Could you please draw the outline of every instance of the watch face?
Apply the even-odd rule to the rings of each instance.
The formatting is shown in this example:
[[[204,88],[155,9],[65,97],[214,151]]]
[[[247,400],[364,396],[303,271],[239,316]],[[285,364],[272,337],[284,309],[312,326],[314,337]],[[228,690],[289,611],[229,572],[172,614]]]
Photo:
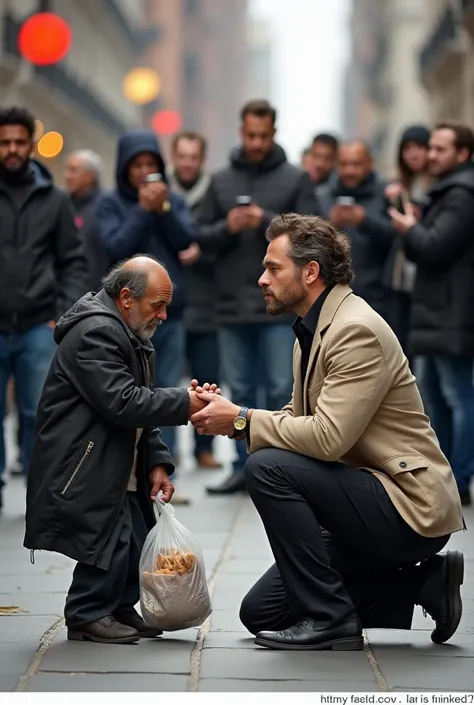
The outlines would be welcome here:
[[[238,416],[234,421],[234,428],[238,431],[242,431],[246,428],[247,422],[247,421],[244,417]]]

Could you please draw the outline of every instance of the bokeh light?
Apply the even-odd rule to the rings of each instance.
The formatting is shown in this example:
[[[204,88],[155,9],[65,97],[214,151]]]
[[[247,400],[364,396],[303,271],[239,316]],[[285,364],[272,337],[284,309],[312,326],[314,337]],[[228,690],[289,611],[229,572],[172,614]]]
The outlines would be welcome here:
[[[37,119],[36,121],[35,119],[35,127],[34,140],[37,142],[43,136],[44,132],[44,126],[41,120]]]
[[[169,110],[161,110],[154,115],[151,121],[152,128],[157,134],[165,136],[174,134],[180,130],[182,123],[182,117],[177,111]]]
[[[129,72],[125,77],[123,83],[123,93],[128,100],[139,105],[144,105],[155,99],[159,94],[161,87],[161,80],[158,74],[150,68],[138,67]]]
[[[51,12],[44,12],[33,15],[23,23],[18,34],[18,47],[22,57],[35,65],[46,66],[59,62],[66,56],[70,48],[72,40],[72,33],[68,23],[61,17]]]
[[[40,155],[45,158],[53,158],[60,154],[63,148],[64,140],[61,134],[54,131],[49,131],[38,141],[37,150]]]

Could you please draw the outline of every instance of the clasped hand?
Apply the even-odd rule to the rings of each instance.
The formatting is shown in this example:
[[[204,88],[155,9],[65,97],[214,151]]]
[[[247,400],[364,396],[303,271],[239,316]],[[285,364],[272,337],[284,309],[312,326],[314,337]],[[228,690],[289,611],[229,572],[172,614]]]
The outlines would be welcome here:
[[[231,435],[234,430],[233,422],[240,412],[240,408],[221,395],[221,390],[214,384],[205,383],[204,385],[200,386],[197,380],[192,380],[189,391],[191,400],[190,407],[190,421],[196,429],[201,435]]]

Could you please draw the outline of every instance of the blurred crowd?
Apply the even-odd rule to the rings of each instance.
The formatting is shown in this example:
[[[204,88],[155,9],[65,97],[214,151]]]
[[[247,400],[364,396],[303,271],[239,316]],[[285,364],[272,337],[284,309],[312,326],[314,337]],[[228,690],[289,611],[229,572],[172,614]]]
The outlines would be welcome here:
[[[268,315],[258,282],[266,249],[265,231],[276,213],[321,214],[350,237],[355,278],[353,288],[392,326],[410,362],[442,450],[451,462],[463,504],[471,503],[470,485],[474,470],[474,240],[472,236],[474,209],[474,134],[470,127],[450,120],[436,126],[410,125],[401,133],[397,156],[398,171],[387,179],[378,172],[369,145],[359,140],[347,142],[331,134],[319,134],[303,153],[301,165],[291,165],[276,139],[277,111],[263,99],[247,103],[241,111],[240,141],[225,167],[212,174],[206,169],[207,136],[187,131],[175,136],[169,165],[153,132],[140,128],[125,133],[118,142],[115,189],[104,193],[101,188],[101,156],[85,148],[68,156],[65,172],[66,192],[54,185],[48,169],[33,158],[34,116],[21,107],[0,109],[0,419],[10,412],[17,417],[18,456],[12,467],[6,468],[5,440],[0,436],[0,492],[7,474],[27,474],[38,402],[55,347],[53,330],[57,321],[86,291],[99,291],[102,279],[113,264],[140,253],[153,255],[167,267],[175,287],[166,320],[151,337],[156,351],[156,384],[160,387],[179,387],[184,377],[226,385],[234,402],[242,407],[280,409],[292,398],[293,320]],[[229,494],[244,491],[245,442],[237,441],[233,471],[222,484],[207,488],[209,494]],[[212,436],[195,434],[194,451],[197,468],[219,468]],[[163,429],[164,440],[179,465],[175,428]],[[175,502],[188,502],[186,495],[175,495]]]

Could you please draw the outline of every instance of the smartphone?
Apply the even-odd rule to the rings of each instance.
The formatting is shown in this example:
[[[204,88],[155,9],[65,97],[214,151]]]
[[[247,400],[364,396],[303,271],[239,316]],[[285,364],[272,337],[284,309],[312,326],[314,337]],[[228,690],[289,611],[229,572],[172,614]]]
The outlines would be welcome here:
[[[409,201],[407,194],[403,193],[399,196],[390,200],[392,207],[402,214],[407,214],[407,204]]]
[[[355,205],[355,199],[352,197],[346,197],[343,196],[336,198],[336,204],[340,206],[350,207],[354,205]]]
[[[241,195],[243,196],[238,196],[236,199],[236,205],[241,207],[243,206],[247,206],[251,205],[252,201],[251,197],[247,195]]]
[[[148,174],[145,178],[145,182],[148,183],[152,183],[159,182],[163,181],[163,177],[162,174],[158,173],[150,173],[152,174]]]
[[[145,178],[145,182],[148,183],[154,183],[161,182],[164,180],[162,174],[158,173],[150,173],[152,174],[148,174]],[[165,200],[163,204],[163,210],[164,212],[168,212],[171,208],[171,204],[169,200]]]

